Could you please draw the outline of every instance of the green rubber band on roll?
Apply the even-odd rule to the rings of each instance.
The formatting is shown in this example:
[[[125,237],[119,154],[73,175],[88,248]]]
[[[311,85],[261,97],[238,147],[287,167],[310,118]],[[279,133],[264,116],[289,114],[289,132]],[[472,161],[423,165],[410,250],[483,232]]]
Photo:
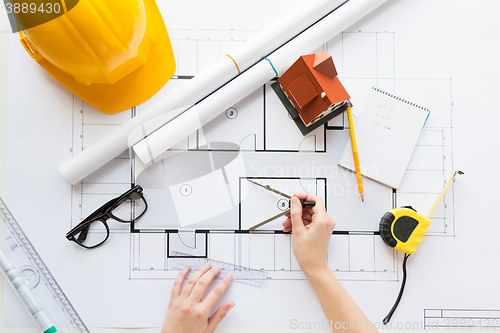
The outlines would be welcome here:
[[[274,71],[276,75],[277,78],[279,76],[277,71],[270,60],[266,57],[262,58],[266,60],[270,63],[270,64]]]

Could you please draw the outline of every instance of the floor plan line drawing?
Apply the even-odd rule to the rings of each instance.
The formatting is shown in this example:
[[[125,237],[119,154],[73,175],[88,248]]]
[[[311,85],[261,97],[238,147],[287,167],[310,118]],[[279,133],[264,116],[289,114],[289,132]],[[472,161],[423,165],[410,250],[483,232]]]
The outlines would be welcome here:
[[[475,329],[480,330],[484,329],[497,330],[500,328],[500,310],[486,309],[471,309],[449,308],[444,309],[424,309],[424,329]]]
[[[326,318],[294,256],[291,235],[281,231],[282,217],[250,232],[249,227],[281,212],[287,207],[280,197],[243,183],[253,179],[288,194],[305,191],[323,196],[328,212],[337,225],[330,236],[326,264],[371,321],[380,323],[396,299],[401,286],[403,254],[385,245],[379,234],[380,218],[391,209],[409,205],[425,217],[453,172],[461,169],[466,175],[457,177],[433,215],[425,237],[407,263],[409,276],[402,301],[391,320],[393,329],[397,323],[417,323],[419,328],[493,328],[499,317],[498,299],[495,233],[484,233],[477,223],[496,229],[484,207],[496,206],[488,170],[500,158],[489,151],[497,135],[495,79],[490,65],[495,63],[495,45],[490,45],[496,34],[494,14],[500,5],[488,0],[473,6],[451,6],[444,0],[389,1],[317,49],[303,51],[305,55],[322,50],[331,55],[343,86],[350,96],[355,125],[371,87],[378,87],[430,109],[430,114],[418,140],[400,187],[396,190],[364,177],[365,201],[361,203],[355,173],[337,165],[350,139],[348,119],[342,113],[308,135],[302,135],[270,86],[277,81],[272,79],[235,104],[223,108],[215,119],[174,145],[163,160],[144,170],[132,150],[125,151],[73,187],[57,171],[60,165],[179,89],[222,58],[232,66],[225,56],[300,5],[301,1],[256,2],[236,5],[228,1],[219,6],[196,0],[191,5],[173,1],[158,2],[169,33],[177,63],[175,75],[153,98],[133,108],[113,115],[102,114],[63,87],[26,54],[15,35],[9,36],[6,186],[11,208],[46,259],[58,281],[65,282],[65,292],[90,327],[158,327],[165,313],[170,291],[179,271],[179,261],[205,262],[210,260],[243,270],[247,269],[266,274],[266,289],[233,282],[220,301],[234,301],[237,305],[220,325],[224,327],[255,329],[288,328],[292,318],[300,322],[320,322]],[[132,184],[142,185],[149,210],[133,224],[122,224],[109,219],[110,237],[103,245],[89,251],[65,239],[64,234],[103,204],[130,189]],[[11,327],[23,327],[22,308],[4,307],[4,322]],[[462,48],[464,40],[484,47],[487,52],[477,53],[477,47]],[[275,304],[278,310],[271,315],[260,304]],[[104,317],[97,315],[110,308],[117,310]],[[5,292],[6,303],[16,299]],[[93,288],[81,288],[80,279]],[[477,109],[477,96],[481,96],[481,108]],[[466,24],[465,18],[474,23],[475,29]],[[473,119],[480,119],[480,126],[474,125]],[[177,166],[185,160],[185,169]]]
[[[416,79],[395,77],[395,32],[352,31],[343,33],[321,47],[331,54],[340,71],[339,77],[352,96],[362,96],[373,84],[404,91],[417,85],[439,90],[440,96],[436,103],[438,110],[431,109],[431,118],[424,128],[401,186],[397,191],[365,179],[367,193],[377,193],[372,206],[359,206],[353,174],[335,164],[349,138],[347,118],[341,114],[304,137],[300,133],[268,83],[235,105],[221,112],[218,117],[172,148],[173,152],[193,154],[206,152],[214,156],[239,152],[245,162],[245,175],[231,175],[239,180],[238,203],[221,214],[200,223],[182,227],[176,221],[176,202],[186,202],[187,207],[199,206],[194,197],[199,188],[200,179],[187,180],[164,189],[145,189],[145,197],[164,207],[127,226],[110,223],[111,232],[129,232],[131,246],[129,279],[174,279],[177,273],[169,264],[175,253],[183,253],[193,258],[209,258],[234,265],[269,271],[271,280],[304,279],[292,253],[290,235],[282,232],[280,218],[252,232],[248,228],[280,212],[277,201],[281,199],[247,186],[248,194],[242,196],[241,188],[246,179],[253,179],[289,193],[310,192],[322,197],[330,214],[338,223],[332,234],[331,250],[328,254],[329,265],[341,280],[399,280],[400,271],[397,252],[386,247],[379,236],[378,221],[372,218],[398,206],[411,205],[421,213],[429,209],[453,169],[451,79],[434,78]],[[73,187],[73,225],[89,214],[99,203],[124,191],[136,180],[135,157],[126,151],[100,170]],[[183,36],[173,40],[177,54],[191,54],[181,58],[176,74],[159,94],[167,94],[203,69],[203,52],[215,52],[211,57],[220,56],[221,44],[242,42],[228,38],[206,39]],[[76,152],[95,142],[102,134],[144,110],[148,103],[109,118],[85,111],[93,109],[75,97],[72,149]],[[453,191],[449,191],[434,216],[428,234],[432,236],[455,236],[454,220]],[[374,77],[360,76],[350,62],[352,45],[361,42],[373,46],[374,51],[365,59],[374,66],[368,71]],[[235,148],[211,146],[210,142],[230,142]],[[183,170],[171,169],[165,177],[169,177]],[[353,99],[354,107],[363,100]],[[173,216],[169,221],[159,216]],[[179,35],[193,33],[182,31]]]
[[[176,238],[171,237],[176,233],[151,233],[144,235],[132,234],[133,244],[139,249],[133,264],[129,279],[145,279],[174,278],[178,273],[178,268],[170,269],[170,260],[178,258],[204,258],[208,259],[217,258],[217,255],[211,255],[210,246],[210,241],[230,240],[234,242],[247,242],[245,246],[251,247],[255,244],[263,245],[257,242],[269,237],[269,248],[272,256],[263,261],[261,257],[254,257],[251,251],[241,258],[236,253],[232,259],[230,255],[221,261],[229,264],[268,272],[272,280],[305,279],[293,257],[283,250],[283,244],[288,244],[286,235],[264,233],[254,234],[257,241],[253,242],[250,237],[254,236],[246,234],[207,231],[199,233],[208,239],[208,255],[184,255],[180,256],[167,254],[162,261],[159,255],[155,256],[159,265],[150,265],[155,260],[151,256],[154,252],[149,252],[147,248],[141,247],[141,236],[145,236],[145,241],[149,243],[155,236],[155,244],[163,243],[165,249],[169,249],[168,243]],[[332,242],[338,242],[340,236],[342,241],[346,246],[347,253],[353,242],[357,244],[368,240],[374,248],[371,269],[359,268],[359,259],[354,257],[346,257],[343,263],[332,269],[342,279],[363,280],[367,278],[381,280],[397,280],[398,265],[395,255],[392,261],[384,266],[376,256],[378,248],[376,241],[379,237],[375,235],[365,235],[361,234],[343,235],[332,235]],[[328,258],[329,263],[340,258],[336,255]],[[241,262],[245,265],[240,266],[237,262]],[[353,279],[348,277],[348,275],[354,275]],[[247,240],[238,239],[243,237]]]

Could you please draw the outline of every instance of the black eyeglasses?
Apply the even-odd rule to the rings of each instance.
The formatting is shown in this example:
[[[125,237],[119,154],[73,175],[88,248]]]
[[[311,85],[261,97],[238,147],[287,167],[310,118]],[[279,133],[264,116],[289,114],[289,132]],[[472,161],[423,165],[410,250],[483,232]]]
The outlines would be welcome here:
[[[143,188],[137,184],[136,186],[116,198],[109,201],[90,215],[66,234],[66,238],[87,249],[94,248],[104,243],[109,237],[110,232],[109,227],[106,221],[110,218],[122,223],[130,223],[135,221],[141,217],[147,209],[147,203],[143,195]]]

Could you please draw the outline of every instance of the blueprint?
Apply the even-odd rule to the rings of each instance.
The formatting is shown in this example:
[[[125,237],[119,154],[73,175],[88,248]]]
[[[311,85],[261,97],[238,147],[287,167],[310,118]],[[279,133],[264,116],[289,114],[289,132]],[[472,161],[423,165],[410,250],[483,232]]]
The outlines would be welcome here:
[[[498,316],[500,291],[494,282],[498,274],[493,237],[498,234],[498,218],[486,211],[496,180],[487,178],[488,171],[499,162],[488,154],[499,137],[494,125],[499,113],[494,111],[496,81],[487,65],[495,53],[482,60],[472,47],[459,47],[464,39],[472,43],[499,37],[500,23],[484,23],[497,6],[487,1],[477,1],[477,8],[442,0],[391,0],[345,31],[319,47],[333,57],[341,81],[350,95],[355,119],[371,87],[377,85],[429,108],[430,114],[398,191],[364,177],[365,201],[359,199],[355,173],[337,165],[350,135],[346,116],[342,114],[305,136],[300,133],[268,82],[175,146],[170,157],[142,171],[135,156],[128,150],[73,187],[59,175],[58,166],[181,85],[264,28],[301,1],[254,1],[245,5],[222,0],[208,6],[206,1],[197,0],[187,3],[159,1],[178,65],[174,76],[155,97],[141,105],[115,115],[102,114],[63,88],[31,59],[13,34],[10,44],[8,138],[8,204],[88,327],[161,327],[173,281],[180,269],[174,264],[179,255],[217,261],[266,273],[266,288],[233,283],[221,301],[234,300],[236,305],[221,326],[290,328],[291,321],[320,322],[325,319],[319,303],[293,255],[290,235],[282,232],[279,218],[252,232],[247,229],[289,208],[286,200],[247,181],[251,180],[289,194],[305,192],[320,196],[336,223],[328,252],[328,265],[371,320],[379,324],[396,299],[401,281],[402,254],[384,244],[377,230],[381,215],[393,208],[409,205],[426,215],[454,170],[464,170],[465,176],[458,177],[432,216],[429,230],[417,252],[408,259],[409,276],[404,296],[391,322],[413,324],[399,328],[433,328],[460,323],[466,316],[474,321],[462,324],[468,328]],[[134,183],[142,184],[149,209],[141,219],[129,225],[108,220],[112,232],[104,246],[88,251],[65,240],[65,233],[105,202],[126,191]],[[20,326],[25,324],[16,307],[4,307],[5,325]],[[483,26],[482,33],[475,33],[462,23],[465,18]],[[480,103],[483,119],[473,119]],[[272,316],[263,304],[274,304]],[[13,296],[6,292],[5,303]]]

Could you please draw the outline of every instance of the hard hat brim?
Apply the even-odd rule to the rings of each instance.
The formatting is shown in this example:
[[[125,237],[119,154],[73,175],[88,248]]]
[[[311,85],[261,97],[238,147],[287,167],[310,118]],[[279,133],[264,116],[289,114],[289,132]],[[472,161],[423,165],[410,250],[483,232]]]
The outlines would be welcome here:
[[[172,46],[162,17],[155,0],[143,0],[146,13],[147,23],[152,25],[156,31],[156,40],[151,45],[146,61],[143,65],[113,84],[103,84],[93,83],[87,86],[80,84],[71,76],[62,71],[43,57],[36,60],[46,71],[60,83],[80,98],[97,109],[105,113],[112,114],[126,110],[145,102],[158,92],[174,74],[176,67]]]

